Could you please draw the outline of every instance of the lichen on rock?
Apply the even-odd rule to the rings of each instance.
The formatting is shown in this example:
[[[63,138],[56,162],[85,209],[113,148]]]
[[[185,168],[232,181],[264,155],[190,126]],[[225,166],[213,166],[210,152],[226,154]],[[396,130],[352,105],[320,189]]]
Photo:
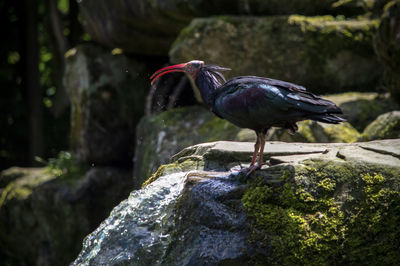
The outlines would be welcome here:
[[[381,139],[400,138],[400,111],[395,111],[383,114],[378,117],[371,123],[366,127],[360,139],[366,141]]]
[[[397,251],[400,245],[396,240],[400,235],[400,231],[396,225],[400,219],[398,213],[400,197],[400,181],[397,174],[389,172],[377,174],[374,169],[363,168],[347,162],[323,161],[310,160],[303,165],[297,166],[292,175],[283,177],[279,186],[269,183],[267,175],[250,181],[249,186],[242,199],[245,208],[251,221],[252,233],[250,239],[260,245],[265,251],[254,256],[253,260],[257,263],[267,263],[273,265],[290,265],[294,264],[309,265],[329,265],[333,260],[339,264],[362,264],[367,262],[378,265],[381,260],[391,265],[400,263],[400,256]]]
[[[37,168],[24,168],[14,167],[0,172],[0,244],[1,248],[0,255],[2,264],[7,265],[67,265],[79,251],[81,241],[86,234],[95,229],[98,225],[109,213],[112,207],[126,197],[133,188],[133,182],[131,176],[132,168],[119,168],[103,166],[93,166],[89,169],[85,166],[78,163],[75,158],[68,152],[61,152],[57,158],[49,159],[47,167]]]
[[[141,190],[132,192],[130,197],[115,208],[109,217],[91,234],[85,239],[83,248],[73,265],[94,264],[177,265],[220,265],[226,263],[234,265],[328,265],[335,261],[339,264],[354,265],[383,262],[393,266],[400,262],[399,245],[400,230],[398,226],[399,221],[400,181],[400,141],[396,139],[347,144],[324,144],[266,142],[265,159],[271,163],[254,172],[245,183],[245,175],[239,170],[249,164],[254,143],[232,142],[216,142],[200,144],[186,148],[171,158],[172,163],[161,167]]]
[[[179,63],[186,62],[195,58],[203,60],[207,63],[230,67],[232,71],[225,73],[228,78],[244,75],[252,75],[268,77],[292,82],[303,85],[315,93],[337,92],[347,90],[374,90],[381,78],[382,69],[373,54],[372,39],[378,24],[378,20],[358,19],[346,20],[329,16],[308,17],[297,15],[289,16],[251,17],[224,16],[194,19],[179,35],[169,52],[171,63]]]

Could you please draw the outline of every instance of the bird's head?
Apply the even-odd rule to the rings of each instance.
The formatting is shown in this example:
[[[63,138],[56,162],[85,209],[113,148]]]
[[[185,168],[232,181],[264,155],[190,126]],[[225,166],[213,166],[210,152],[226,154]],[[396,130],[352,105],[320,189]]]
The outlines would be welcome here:
[[[180,72],[186,73],[188,77],[194,91],[196,99],[201,102],[203,101],[210,105],[211,105],[212,101],[211,95],[214,90],[220,86],[225,82],[225,77],[219,72],[222,71],[230,70],[229,68],[225,68],[214,65],[205,65],[203,61],[197,60],[193,60],[186,63],[179,64],[166,67],[162,68],[157,71],[150,77],[152,86],[161,76],[169,73]]]
[[[150,77],[152,86],[161,76],[162,76],[169,73],[179,72],[183,72],[189,75],[192,79],[193,80],[195,80],[200,70],[204,65],[204,62],[199,60],[192,60],[192,61],[185,63],[169,66],[158,70]]]
[[[224,82],[225,80],[224,76],[219,72],[229,70],[231,69],[213,65],[205,65],[203,61],[199,60],[193,60],[186,63],[179,64],[166,67],[158,70],[150,77],[152,86],[161,76],[169,73],[180,72],[186,73],[190,78],[193,84],[200,72],[206,73],[205,72],[209,73],[209,76],[215,76],[215,80],[220,80]]]

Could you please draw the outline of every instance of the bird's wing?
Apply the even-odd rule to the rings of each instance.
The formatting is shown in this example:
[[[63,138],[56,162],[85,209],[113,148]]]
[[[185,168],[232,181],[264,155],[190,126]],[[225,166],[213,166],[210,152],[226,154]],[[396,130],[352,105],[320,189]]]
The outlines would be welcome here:
[[[235,83],[246,83],[250,81],[251,82],[255,81],[267,84],[273,86],[277,86],[292,91],[306,91],[306,88],[300,85],[284,81],[269,78],[253,76],[240,76],[232,79],[225,83],[229,85],[230,83],[234,84]]]
[[[303,103],[310,104],[314,106],[337,106],[332,102],[322,98],[313,94],[314,93],[309,92],[302,86],[288,82],[283,81],[279,80],[261,77],[251,76],[242,76],[231,79],[222,86],[224,87],[236,88],[234,90],[239,90],[248,89],[251,87],[253,91],[260,89],[264,92],[268,99],[269,98],[274,97],[278,95],[282,97],[288,105],[294,104],[295,106],[299,106],[299,103]],[[305,109],[308,106],[304,106]]]
[[[240,77],[230,80],[217,90],[215,100],[215,112],[222,117],[241,127],[245,127],[254,129],[266,126],[280,125],[287,122],[293,122],[303,120],[310,116],[329,113],[341,113],[341,110],[333,103],[306,91],[303,87],[291,83],[263,78],[247,76],[249,77]]]

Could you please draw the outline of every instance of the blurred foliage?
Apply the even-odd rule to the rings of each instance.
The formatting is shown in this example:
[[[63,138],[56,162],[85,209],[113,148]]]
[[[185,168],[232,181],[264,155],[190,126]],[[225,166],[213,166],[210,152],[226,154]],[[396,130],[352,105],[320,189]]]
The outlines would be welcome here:
[[[81,165],[78,161],[77,157],[73,153],[66,151],[60,151],[55,158],[49,158],[48,160],[38,157],[35,159],[39,162],[44,164],[47,173],[53,176],[58,177],[69,179],[76,177],[80,177],[84,175],[86,166]]]
[[[0,0],[0,18],[5,38],[0,49],[0,81],[1,87],[0,110],[0,170],[13,165],[27,166],[29,160],[28,156],[29,144],[28,119],[29,110],[28,106],[26,86],[24,79],[24,75],[26,47],[24,41],[26,30],[24,26],[25,20],[24,7],[25,1]],[[63,67],[58,45],[54,37],[51,20],[49,4],[52,0],[37,1],[38,6],[37,23],[39,48],[38,54],[39,58],[38,67],[40,74],[40,84],[44,121],[43,126],[45,145],[45,157],[55,157],[59,151],[68,149],[69,121],[69,108],[64,109],[62,113],[55,115],[52,109],[56,103],[55,97],[62,83],[62,71]],[[57,15],[60,20],[62,33],[68,42],[67,48],[78,43],[89,39],[87,34],[83,34],[80,24],[80,18],[75,0],[55,0],[57,4]],[[72,2],[75,6],[73,11],[69,10]]]

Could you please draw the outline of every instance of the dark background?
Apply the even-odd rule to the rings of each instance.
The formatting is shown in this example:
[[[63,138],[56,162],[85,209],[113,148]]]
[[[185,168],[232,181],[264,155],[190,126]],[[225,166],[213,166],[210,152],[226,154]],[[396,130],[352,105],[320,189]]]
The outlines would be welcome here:
[[[83,33],[77,4],[75,0],[46,1],[28,0],[19,1],[5,0],[0,0],[1,21],[4,37],[1,45],[0,56],[0,82],[1,86],[0,115],[0,171],[12,165],[27,166],[33,166],[37,164],[35,156],[46,158],[55,156],[61,150],[68,148],[69,116],[68,99],[62,85],[62,75],[64,59],[64,53],[70,48],[82,42],[91,40],[89,36]]]

